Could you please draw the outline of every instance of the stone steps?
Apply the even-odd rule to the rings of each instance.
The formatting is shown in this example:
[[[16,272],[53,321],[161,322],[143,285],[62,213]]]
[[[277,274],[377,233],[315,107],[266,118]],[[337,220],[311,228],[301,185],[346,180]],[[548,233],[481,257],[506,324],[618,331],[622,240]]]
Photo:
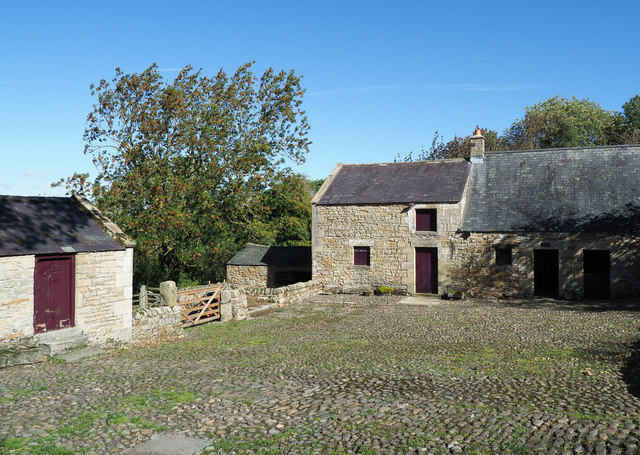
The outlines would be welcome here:
[[[61,360],[68,363],[73,363],[78,362],[83,360],[100,356],[105,355],[105,351],[97,347],[89,347],[79,350],[74,350],[60,354],[54,356],[55,359]]]
[[[88,339],[81,329],[76,327],[72,327],[43,333],[39,334],[34,337],[35,342],[43,349],[44,354],[59,360],[72,363],[105,354],[103,350],[97,347],[89,346]]]
[[[88,339],[79,328],[73,327],[38,334],[34,336],[34,341],[44,349],[44,353],[49,356],[54,356],[72,351],[82,350],[88,346]]]
[[[42,362],[48,357],[70,363],[105,354],[103,350],[97,347],[89,346],[88,339],[80,328],[73,327],[36,334],[26,342],[0,349],[0,368]]]

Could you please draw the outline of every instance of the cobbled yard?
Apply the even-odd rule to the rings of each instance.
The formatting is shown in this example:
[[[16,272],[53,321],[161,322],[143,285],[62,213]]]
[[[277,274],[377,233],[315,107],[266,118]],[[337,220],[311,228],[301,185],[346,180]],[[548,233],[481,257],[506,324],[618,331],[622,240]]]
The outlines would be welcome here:
[[[445,302],[429,306],[397,305],[399,297],[337,296],[322,296],[242,322],[214,323],[186,330],[183,339],[165,344],[116,350],[105,357],[75,364],[49,363],[0,369],[0,454],[33,454],[119,453],[149,439],[155,433],[167,432],[211,439],[205,454],[279,454],[568,453],[639,453],[640,437],[639,359],[640,313],[637,307],[618,308],[543,302],[511,303]]]

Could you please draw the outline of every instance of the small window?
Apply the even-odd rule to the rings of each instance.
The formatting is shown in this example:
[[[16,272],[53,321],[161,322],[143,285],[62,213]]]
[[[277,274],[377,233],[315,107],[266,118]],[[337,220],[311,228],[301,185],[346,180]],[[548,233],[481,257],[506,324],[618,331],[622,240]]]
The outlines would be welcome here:
[[[416,209],[416,231],[436,231],[436,209]]]
[[[354,265],[359,265],[370,266],[370,247],[354,247]]]
[[[495,251],[496,253],[495,257],[496,265],[501,266],[507,266],[512,265],[512,247],[508,246],[499,246],[501,247],[496,247]]]

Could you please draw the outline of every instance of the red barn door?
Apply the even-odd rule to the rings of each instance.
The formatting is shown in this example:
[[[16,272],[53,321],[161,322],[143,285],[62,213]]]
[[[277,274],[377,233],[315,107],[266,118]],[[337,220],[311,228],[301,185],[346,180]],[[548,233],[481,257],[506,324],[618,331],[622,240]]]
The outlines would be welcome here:
[[[36,257],[34,283],[34,333],[39,333],[74,326],[75,272],[75,256],[55,256],[53,257]]]
[[[416,293],[437,293],[438,274],[437,265],[437,248],[416,248],[415,263],[415,281]]]

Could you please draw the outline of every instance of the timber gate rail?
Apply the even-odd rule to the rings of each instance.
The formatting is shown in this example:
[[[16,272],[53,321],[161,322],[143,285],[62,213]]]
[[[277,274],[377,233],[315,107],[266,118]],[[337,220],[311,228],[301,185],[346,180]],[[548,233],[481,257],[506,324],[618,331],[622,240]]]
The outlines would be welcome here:
[[[220,319],[221,285],[212,285],[214,286],[201,287],[196,289],[177,292],[177,305],[180,306],[183,320],[183,327],[188,327]]]

